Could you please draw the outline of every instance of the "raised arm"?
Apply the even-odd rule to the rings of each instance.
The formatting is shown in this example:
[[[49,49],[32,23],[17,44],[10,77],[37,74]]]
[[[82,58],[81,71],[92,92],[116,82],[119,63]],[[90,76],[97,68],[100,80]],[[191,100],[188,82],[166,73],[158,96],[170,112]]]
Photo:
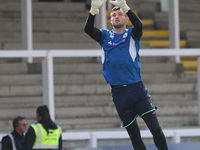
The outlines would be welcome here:
[[[94,24],[95,16],[94,16],[90,13],[86,21],[86,23],[84,29],[85,33],[86,33],[92,38],[98,42],[101,40],[102,34],[100,30],[94,27]]]
[[[105,0],[92,0],[91,2],[91,6],[90,13],[87,19],[85,24],[84,31],[92,38],[97,41],[100,41],[102,36],[102,34],[100,30],[94,27],[94,22],[96,14],[99,14],[99,8],[107,1]]]
[[[137,37],[143,36],[142,35],[142,33],[143,25],[141,21],[137,15],[131,10],[130,9],[127,13],[128,16],[130,20],[134,27],[132,31],[134,36]]]

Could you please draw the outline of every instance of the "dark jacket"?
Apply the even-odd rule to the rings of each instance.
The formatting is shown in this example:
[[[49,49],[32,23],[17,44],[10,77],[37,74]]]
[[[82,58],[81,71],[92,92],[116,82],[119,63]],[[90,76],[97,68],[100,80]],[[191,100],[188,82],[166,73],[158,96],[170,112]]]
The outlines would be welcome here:
[[[24,136],[21,136],[18,132],[14,131],[10,134],[12,134],[15,142],[15,147],[16,145],[17,150],[22,150],[22,145],[24,141]],[[9,136],[7,135],[3,137],[2,140],[2,146],[1,150],[13,150],[13,148],[11,140]]]

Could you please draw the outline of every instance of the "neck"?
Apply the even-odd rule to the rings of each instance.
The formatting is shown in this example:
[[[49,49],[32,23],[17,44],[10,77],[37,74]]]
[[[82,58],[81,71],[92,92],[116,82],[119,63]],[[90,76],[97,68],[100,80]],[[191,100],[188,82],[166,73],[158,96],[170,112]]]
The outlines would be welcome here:
[[[23,133],[17,130],[16,131],[17,133],[22,136],[23,134]]]
[[[114,33],[119,34],[123,34],[125,32],[126,28],[125,27],[117,28],[113,27]]]

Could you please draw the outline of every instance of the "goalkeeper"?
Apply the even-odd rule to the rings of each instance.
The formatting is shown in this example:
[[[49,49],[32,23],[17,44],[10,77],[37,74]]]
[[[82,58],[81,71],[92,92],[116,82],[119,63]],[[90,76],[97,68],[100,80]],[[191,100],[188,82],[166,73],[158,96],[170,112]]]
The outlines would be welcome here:
[[[111,16],[110,21],[113,27],[113,30],[103,29],[98,29],[94,27],[94,22],[96,14],[99,14],[99,9],[107,0],[92,0],[91,5],[90,13],[87,19],[84,30],[90,37],[98,42],[101,46],[103,50],[102,60],[103,68],[103,74],[106,80],[111,86],[112,95],[114,103],[122,123],[122,127],[126,129],[130,137],[133,146],[135,150],[147,150],[141,138],[140,131],[136,120],[137,116],[142,117],[152,134],[156,147],[160,150],[168,150],[166,140],[158,121],[155,110],[156,109],[152,102],[149,94],[142,81],[140,67],[140,59],[139,54],[140,44],[140,40],[142,36],[142,30],[143,26],[140,20],[136,14],[130,9],[125,0],[110,1],[111,4],[115,5],[111,12]],[[130,18],[133,27],[126,29],[126,24]]]

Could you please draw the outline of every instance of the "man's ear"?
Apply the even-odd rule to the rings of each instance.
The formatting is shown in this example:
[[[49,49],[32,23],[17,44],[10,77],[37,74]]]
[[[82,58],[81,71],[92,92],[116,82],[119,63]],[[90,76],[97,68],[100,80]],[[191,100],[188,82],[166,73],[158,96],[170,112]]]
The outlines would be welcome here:
[[[110,17],[110,22],[112,25],[111,19]]]
[[[126,22],[130,21],[129,20],[129,17],[127,15],[126,17]]]

